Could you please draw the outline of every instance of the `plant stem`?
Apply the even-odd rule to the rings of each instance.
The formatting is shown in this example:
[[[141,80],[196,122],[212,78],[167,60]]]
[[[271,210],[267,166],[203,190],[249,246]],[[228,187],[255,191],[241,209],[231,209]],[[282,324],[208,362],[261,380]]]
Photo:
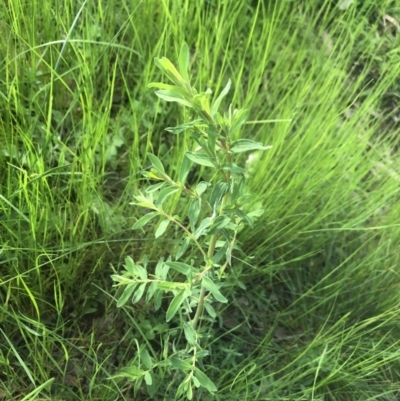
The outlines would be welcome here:
[[[204,287],[201,287],[201,288],[198,305],[197,306],[196,312],[192,322],[192,326],[194,330],[196,330],[199,320],[203,312],[205,299],[206,291]],[[207,255],[208,259],[211,260],[214,254],[216,242],[217,242],[218,234],[215,234],[211,236],[211,238]],[[222,204],[226,204],[227,200],[228,194],[224,196]]]

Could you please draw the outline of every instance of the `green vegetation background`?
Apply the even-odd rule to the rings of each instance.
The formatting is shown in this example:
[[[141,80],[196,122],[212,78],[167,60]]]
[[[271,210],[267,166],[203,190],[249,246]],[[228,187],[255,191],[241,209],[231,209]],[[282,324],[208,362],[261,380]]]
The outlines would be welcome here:
[[[219,317],[207,373],[218,386],[217,400],[397,400],[400,390],[399,242],[400,238],[398,97],[400,88],[400,7],[395,0],[353,2],[346,10],[338,8],[339,1],[86,0],[7,0],[0,3],[0,339],[0,397],[9,400],[147,400],[144,390],[134,399],[130,383],[107,379],[136,358],[138,345],[147,341],[161,359],[158,338],[167,327],[152,311],[136,305],[117,310],[110,275],[120,268],[127,254],[139,258],[146,251],[155,259],[173,245],[173,233],[161,241],[130,230],[141,212],[128,204],[143,184],[140,172],[149,165],[145,155],[151,150],[172,170],[186,150],[184,136],[171,136],[163,129],[183,121],[184,109],[160,102],[145,85],[161,79],[152,59],[165,55],[174,62],[183,40],[191,47],[192,79],[200,90],[209,87],[217,94],[230,78],[233,84],[232,104],[251,109],[246,135],[274,147],[249,164],[249,184],[266,211],[254,230],[242,233],[244,254],[237,254],[231,277],[245,284],[246,290],[231,286],[230,303]],[[172,399],[161,387],[158,399]],[[195,184],[202,174],[198,172],[191,177]]]

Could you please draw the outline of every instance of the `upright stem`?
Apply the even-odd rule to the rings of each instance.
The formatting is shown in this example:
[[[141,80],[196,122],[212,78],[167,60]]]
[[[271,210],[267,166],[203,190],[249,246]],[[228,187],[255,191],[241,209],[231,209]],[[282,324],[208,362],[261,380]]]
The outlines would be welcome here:
[[[195,315],[192,322],[192,326],[194,330],[196,330],[199,320],[203,313],[206,291],[204,287],[201,287],[199,299]],[[208,260],[211,260],[214,255],[216,243],[217,242],[218,234],[213,234],[211,238],[207,254]],[[229,195],[228,194],[223,197],[222,205],[226,205],[227,199]]]
[[[203,313],[206,293],[206,289],[203,287],[201,287],[199,299],[195,315],[192,321],[192,326],[195,331],[199,321]],[[218,235],[217,233],[211,236],[211,237],[207,255],[208,260],[211,261],[215,251],[216,242],[217,242]],[[221,215],[223,207],[227,204],[229,197],[229,191],[223,198],[222,200],[219,214]],[[229,149],[225,149],[225,156],[228,163],[232,162],[231,156],[229,153]],[[225,180],[229,183],[231,176],[229,172],[225,177]],[[212,124],[214,124],[213,120],[212,120],[211,116],[206,115],[208,121]]]

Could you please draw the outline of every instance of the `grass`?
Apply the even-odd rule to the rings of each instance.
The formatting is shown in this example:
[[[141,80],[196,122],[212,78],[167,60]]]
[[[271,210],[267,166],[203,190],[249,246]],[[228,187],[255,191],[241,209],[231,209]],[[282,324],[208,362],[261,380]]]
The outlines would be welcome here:
[[[184,110],[159,102],[146,85],[160,79],[152,58],[165,55],[174,61],[183,40],[191,47],[193,79],[200,90],[210,86],[217,94],[231,77],[234,89],[233,104],[251,109],[247,135],[274,147],[250,164],[250,185],[266,212],[255,229],[241,234],[243,255],[237,254],[231,276],[232,283],[240,279],[247,290],[227,285],[225,292],[232,301],[220,315],[211,340],[207,372],[219,388],[214,400],[397,400],[400,389],[399,248],[400,232],[397,92],[399,88],[398,22],[400,11],[395,1],[364,1],[341,12],[332,1],[292,2],[154,1],[34,1],[10,0],[0,5],[1,58],[0,77],[0,337],[0,397],[9,400],[116,400],[149,399],[140,389],[135,398],[131,383],[109,378],[138,358],[137,348],[147,342],[156,361],[161,358],[160,337],[170,328],[153,313],[136,305],[117,309],[110,275],[121,267],[125,256],[139,258],[145,251],[155,257],[171,244],[129,230],[140,213],[128,203],[143,184],[140,171],[149,164],[144,155],[154,151],[170,169],[177,165],[185,150],[185,137],[168,137],[163,128],[182,122]],[[162,384],[155,399],[172,399],[173,388]],[[291,120],[273,123],[263,121],[276,119]],[[201,170],[191,178],[195,181],[201,177]]]

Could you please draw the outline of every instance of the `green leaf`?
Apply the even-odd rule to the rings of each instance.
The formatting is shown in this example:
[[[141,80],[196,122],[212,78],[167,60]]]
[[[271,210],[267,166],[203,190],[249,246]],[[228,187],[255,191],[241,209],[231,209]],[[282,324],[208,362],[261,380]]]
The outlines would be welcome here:
[[[185,288],[178,293],[171,302],[166,313],[166,321],[169,322],[175,315],[178,311],[185,299],[189,297],[191,293],[189,289]]]
[[[187,264],[180,262],[176,262],[168,261],[170,262],[166,262],[166,264],[178,272],[186,276],[190,275],[191,272],[198,274],[200,273],[199,270]]]
[[[124,265],[129,274],[133,277],[137,274],[136,266],[134,260],[129,256],[128,255],[125,259],[125,265]]]
[[[155,269],[155,276],[159,278],[162,278],[162,271],[164,263],[164,261],[162,257],[158,262]]]
[[[248,216],[253,217],[259,217],[263,215],[264,213],[264,209],[258,209],[260,210],[256,210],[248,213]]]
[[[141,280],[147,280],[147,272],[145,268],[139,265],[136,265],[135,263],[135,274],[139,276]]]
[[[162,295],[163,295],[162,291],[156,291],[154,295],[154,310],[157,311],[160,309],[162,302]]]
[[[227,252],[229,248],[229,243],[227,242],[225,242],[224,246],[223,246],[216,252],[212,258],[212,259],[215,264],[219,263],[222,258]]]
[[[162,189],[158,195],[155,205],[158,208],[160,208],[166,199],[175,193],[181,190],[181,188],[173,186],[169,186],[163,189]]]
[[[189,205],[188,214],[190,225],[192,232],[196,231],[195,230],[195,226],[197,222],[201,209],[201,199],[197,198],[193,198],[190,203]]]
[[[185,156],[193,162],[200,165],[210,167],[214,167],[216,166],[216,162],[214,158],[211,158],[211,157],[201,153],[187,151]]]
[[[149,88],[156,88],[161,90],[175,93],[179,96],[183,98],[191,96],[189,91],[185,88],[178,87],[178,86],[155,82],[156,83],[151,83],[146,86]]]
[[[185,82],[184,80],[175,67],[170,61],[170,60],[164,57],[160,58],[155,58],[155,63],[157,66],[159,68],[166,74],[168,78],[178,86],[181,87],[185,87]]]
[[[192,325],[188,324],[190,323],[184,322],[184,331],[185,337],[189,344],[193,346],[196,345],[196,333],[192,326]]]
[[[143,216],[138,220],[135,223],[132,228],[132,230],[136,230],[141,228],[147,224],[148,222],[160,214],[156,211],[153,212],[147,213],[147,214]]]
[[[236,133],[246,121],[248,117],[249,112],[250,111],[246,109],[242,109],[234,112],[234,116],[230,130],[230,135],[232,135]]]
[[[235,212],[236,216],[237,216],[242,219],[246,221],[248,221],[247,222],[252,229],[254,224],[254,223],[252,219],[250,218],[248,214],[244,213],[242,210],[238,209]]]
[[[132,303],[134,304],[138,302],[139,302],[143,295],[146,287],[147,283],[142,283],[138,288],[134,294],[132,298]]]
[[[202,287],[203,287],[212,293],[212,294],[216,300],[222,303],[227,303],[228,301],[220,292],[217,286],[208,276],[204,276],[202,280]]]
[[[205,308],[207,312],[211,318],[215,318],[217,316],[216,313],[215,309],[213,307],[210,303],[206,302],[204,305]]]
[[[208,148],[212,155],[215,156],[216,152],[216,143],[217,135],[218,135],[215,131],[213,127],[209,127],[209,128],[207,131],[207,140]]]
[[[177,92],[165,90],[159,90],[155,92],[157,96],[166,101],[171,102],[177,102],[177,103],[187,107],[193,107],[192,103],[191,103],[180,96]]]
[[[162,163],[158,157],[151,153],[147,153],[148,158],[149,158],[152,165],[157,171],[163,174],[165,174],[165,170]]]
[[[229,79],[227,84],[212,106],[211,111],[211,115],[213,118],[216,114],[220,106],[221,102],[225,96],[226,96],[230,89],[231,84],[231,80]]]
[[[170,357],[169,360],[170,364],[175,368],[182,371],[190,371],[192,368],[192,364],[190,359],[184,360],[180,359],[176,357]]]
[[[195,190],[199,197],[200,196],[201,196],[211,184],[209,182],[202,181],[198,184],[197,185]]]
[[[196,120],[186,123],[173,127],[169,127],[165,129],[165,130],[174,134],[178,134],[196,126],[203,125],[205,125],[204,124],[203,120],[197,119],[199,120]]]
[[[153,366],[153,361],[146,348],[142,348],[140,352],[140,358],[146,369],[151,369]]]
[[[193,376],[192,377],[192,381],[196,388],[200,388],[201,386],[201,385],[197,378]]]
[[[187,399],[190,401],[193,399],[193,390],[191,384],[192,383],[188,383],[188,386],[186,394]]]
[[[182,163],[179,170],[179,182],[184,185],[186,181],[187,176],[190,171],[192,165],[191,164],[190,160],[185,155],[182,161]]]
[[[188,46],[185,42],[181,47],[179,57],[179,69],[181,74],[183,78],[189,86],[189,78],[188,74],[189,66],[189,48]]]
[[[225,215],[221,215],[216,218],[214,222],[209,229],[208,234],[208,235],[212,235],[216,233],[223,228],[224,228],[230,224],[231,222],[231,218]]]
[[[145,193],[151,193],[155,192],[160,189],[167,184],[164,182],[156,184],[150,186],[146,188]]]
[[[142,377],[145,373],[146,372],[142,370],[136,366],[132,365],[132,366],[125,367],[120,370],[120,372],[109,378],[113,379],[118,378],[127,378],[131,380],[135,380]]]
[[[271,148],[273,146],[265,146],[261,143],[246,139],[241,139],[234,141],[231,145],[230,151],[233,153],[240,153],[248,151],[257,150],[266,150]]]
[[[137,287],[138,283],[131,283],[126,286],[122,294],[118,300],[117,305],[117,307],[121,307],[124,306],[131,296],[136,287]]]
[[[217,389],[215,385],[208,377],[208,376],[197,368],[195,368],[194,376],[197,378],[201,385],[202,386],[208,390],[209,392],[213,392],[217,391]]]
[[[227,170],[234,174],[243,174],[247,171],[246,170],[237,165],[233,163],[227,163],[222,166],[223,171],[224,170]]]
[[[189,237],[185,237],[182,241],[180,246],[177,252],[176,253],[176,260],[178,260],[186,251],[190,243],[190,239]]]
[[[161,279],[166,281],[169,270],[169,266],[165,263],[164,263],[163,259],[159,259],[161,260],[157,263],[156,269],[156,273],[157,277],[161,278]],[[168,258],[168,262],[170,259],[171,258]]]
[[[163,282],[158,282],[158,288],[164,291],[181,291],[181,290],[186,288],[186,283],[175,282],[161,281]]]
[[[170,223],[170,220],[168,219],[162,220],[158,227],[155,233],[155,238],[158,238],[164,234],[167,228]]]
[[[208,115],[210,112],[209,99],[209,95],[213,92],[209,89],[208,88],[206,92],[202,92],[194,96],[193,97],[193,105],[202,113],[206,112]]]
[[[146,197],[142,194],[140,192],[140,195],[134,196],[134,197],[136,201],[135,202],[131,202],[130,204],[137,205],[141,207],[150,209],[155,210],[156,210],[156,208],[152,200],[152,195],[148,193],[148,197]]]
[[[243,194],[243,190],[245,182],[245,178],[243,177],[242,177],[238,180],[234,180],[233,187],[231,193],[231,202],[233,203]]]
[[[144,376],[145,381],[148,386],[152,385],[153,381],[152,377],[151,372],[147,371]]]
[[[146,294],[146,300],[145,298],[146,303],[150,302],[150,300],[151,300],[158,289],[158,283],[156,282],[152,282],[149,286],[149,287]]]
[[[202,220],[195,233],[194,233],[196,240],[200,237],[207,228],[211,225],[213,221],[210,217],[206,217],[206,218]]]
[[[219,181],[214,187],[210,196],[210,206],[215,210],[221,202],[222,198],[228,193],[229,189],[229,184],[223,181]]]

